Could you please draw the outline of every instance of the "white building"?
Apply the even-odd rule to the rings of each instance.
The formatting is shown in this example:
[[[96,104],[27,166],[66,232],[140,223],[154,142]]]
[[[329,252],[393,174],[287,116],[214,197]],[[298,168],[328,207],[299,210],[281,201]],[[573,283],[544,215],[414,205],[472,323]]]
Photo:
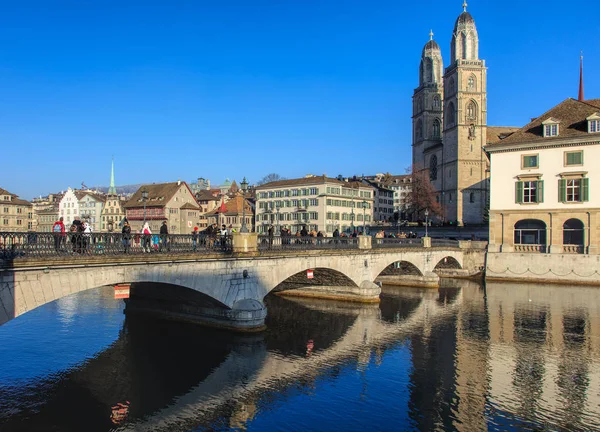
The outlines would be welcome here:
[[[82,191],[78,190],[73,190],[69,187],[63,196],[59,203],[59,217],[63,217],[64,222],[67,229],[77,216],[81,221],[90,223],[93,231],[96,232],[100,231],[100,217],[104,203],[106,199],[105,195],[96,192],[91,190]]]
[[[579,262],[580,269],[574,267],[579,261],[564,254],[598,255],[600,227],[600,195],[594,193],[600,189],[600,168],[596,164],[600,157],[600,99],[584,101],[567,99],[540,116],[516,132],[495,144],[486,146],[491,163],[490,240],[490,267],[498,273],[512,267],[506,260],[513,256],[517,268],[529,261],[529,272],[541,275],[546,267],[553,271],[545,273],[546,278],[554,279],[553,275],[570,274],[573,270],[585,275],[597,267],[588,260]],[[536,260],[527,255],[549,254],[545,260]],[[494,260],[498,260],[497,267],[493,267]]]
[[[265,233],[271,224],[276,228],[285,226],[289,228],[293,234],[301,230],[304,225],[308,231],[314,230],[330,236],[337,229],[341,232],[349,232],[355,229],[361,231],[363,225],[368,226],[373,222],[373,188],[359,181],[346,182],[324,176],[308,176],[304,178],[276,181],[255,187],[256,199],[256,211],[255,220],[256,232]]]

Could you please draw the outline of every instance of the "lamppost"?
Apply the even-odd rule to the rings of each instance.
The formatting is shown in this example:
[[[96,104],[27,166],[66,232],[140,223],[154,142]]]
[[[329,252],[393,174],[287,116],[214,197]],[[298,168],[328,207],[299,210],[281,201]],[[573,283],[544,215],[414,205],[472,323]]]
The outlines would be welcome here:
[[[247,182],[245,177],[244,177],[242,182],[241,183],[241,187],[243,196],[242,211],[242,223],[240,231],[242,233],[247,233],[249,232],[246,224],[245,207],[246,202],[245,197],[248,186],[248,182]]]
[[[351,212],[351,224],[350,226],[351,230],[351,234],[354,233],[354,223],[353,225],[354,219],[354,202],[352,199]]]
[[[367,203],[366,200],[363,200],[362,204],[363,210],[363,235],[366,235],[366,230],[365,226],[366,214]]]
[[[427,207],[424,212],[425,218],[425,237],[428,237],[428,217],[429,213]]]
[[[276,207],[276,222],[277,220],[276,228],[277,230],[276,235],[279,235],[280,233],[280,204],[281,203],[277,202]]]
[[[146,204],[149,195],[147,189],[143,188],[141,192],[142,200],[144,204],[143,211],[143,225],[145,225],[146,221]]]

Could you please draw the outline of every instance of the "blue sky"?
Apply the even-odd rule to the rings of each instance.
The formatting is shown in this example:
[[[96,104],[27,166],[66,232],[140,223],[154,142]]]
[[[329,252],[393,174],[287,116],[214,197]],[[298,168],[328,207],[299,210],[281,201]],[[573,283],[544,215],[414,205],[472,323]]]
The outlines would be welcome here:
[[[308,0],[162,1],[34,1],[0,2],[0,139],[2,162],[0,186],[25,198],[81,185],[106,185],[109,180],[111,155],[115,158],[117,184],[189,180],[202,176],[219,185],[226,178],[255,182],[272,171],[290,179],[310,173],[334,176],[382,172],[403,173],[411,160],[411,95],[417,84],[420,54],[431,27],[448,66],[451,33],[463,0],[397,1]],[[480,41],[480,55],[488,65],[488,125],[522,125],[564,99],[577,96],[579,52],[584,51],[587,98],[600,98],[600,47],[597,42],[600,25],[588,2],[547,0],[543,6],[536,0],[516,2],[471,0],[468,9],[476,20]]]

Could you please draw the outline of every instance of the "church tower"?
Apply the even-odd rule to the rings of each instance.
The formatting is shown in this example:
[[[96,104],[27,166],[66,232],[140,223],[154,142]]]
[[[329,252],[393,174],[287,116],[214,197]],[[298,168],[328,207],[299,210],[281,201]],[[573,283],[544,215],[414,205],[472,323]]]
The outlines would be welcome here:
[[[433,38],[433,32],[430,30],[430,39],[425,45],[422,51],[419,72],[419,86],[414,90],[413,99],[413,115],[412,119],[413,129],[413,170],[429,169],[429,175],[435,187],[439,189],[441,176],[438,168],[442,161],[442,128],[443,120],[442,116],[443,104],[443,62],[440,47]]]
[[[460,224],[467,223],[482,223],[488,199],[489,189],[488,181],[489,169],[487,159],[482,149],[486,142],[487,124],[486,61],[479,59],[479,41],[474,19],[467,10],[466,0],[463,4],[463,11],[456,20],[451,42],[451,62],[445,71],[443,79],[444,89],[443,156],[441,199],[446,220],[456,221]]]

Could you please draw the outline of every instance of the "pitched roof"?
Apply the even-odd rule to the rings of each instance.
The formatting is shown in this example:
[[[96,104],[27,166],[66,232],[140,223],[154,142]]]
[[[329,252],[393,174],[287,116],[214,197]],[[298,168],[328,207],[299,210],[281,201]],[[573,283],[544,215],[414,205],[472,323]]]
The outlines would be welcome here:
[[[144,202],[142,199],[142,190],[146,190],[148,193],[148,198],[146,202],[146,206],[151,207],[162,207],[166,205],[179,189],[181,186],[186,187],[186,182],[171,182],[169,183],[164,183],[145,185],[141,186],[124,205],[125,208],[131,208],[144,207]]]
[[[513,134],[520,129],[517,127],[511,127],[491,126],[486,127],[486,143],[491,145],[496,144]]]
[[[584,102],[597,107],[598,108],[600,108],[600,99],[591,99],[589,100],[585,100]]]
[[[213,211],[206,213],[207,216],[213,215],[219,213],[226,215],[238,215],[243,213],[242,202],[243,204],[244,198],[238,195],[234,197],[222,205],[225,207],[225,212],[221,212],[221,206]],[[247,202],[245,203],[246,209],[246,214],[251,216],[252,212],[251,206]]]
[[[185,203],[179,208],[181,209],[185,209],[198,210],[199,208],[199,206],[192,203]]]
[[[0,195],[7,195],[11,196],[11,200],[9,201],[0,201],[0,204],[5,205],[17,205],[30,206],[34,205],[31,202],[18,198],[18,196],[2,188],[0,188]]]
[[[279,180],[263,184],[255,187],[255,190],[268,189],[280,187],[302,186],[331,183],[349,187],[370,187],[359,181],[344,182],[334,178],[329,178],[323,175],[324,176],[312,176],[295,179]]]
[[[211,201],[215,201],[219,200],[218,195],[217,197],[218,191],[217,189],[214,194],[212,190],[201,190],[196,193],[196,199],[199,200]]]
[[[600,103],[595,100],[582,102],[571,98],[568,98],[548,111],[533,120],[528,124],[504,139],[494,144],[515,144],[528,142],[545,141],[549,142],[566,138],[589,137],[586,118],[598,110]],[[560,121],[560,128],[559,135],[554,137],[544,137],[542,123],[550,118],[552,118]],[[599,137],[598,135],[594,134],[594,138]]]

